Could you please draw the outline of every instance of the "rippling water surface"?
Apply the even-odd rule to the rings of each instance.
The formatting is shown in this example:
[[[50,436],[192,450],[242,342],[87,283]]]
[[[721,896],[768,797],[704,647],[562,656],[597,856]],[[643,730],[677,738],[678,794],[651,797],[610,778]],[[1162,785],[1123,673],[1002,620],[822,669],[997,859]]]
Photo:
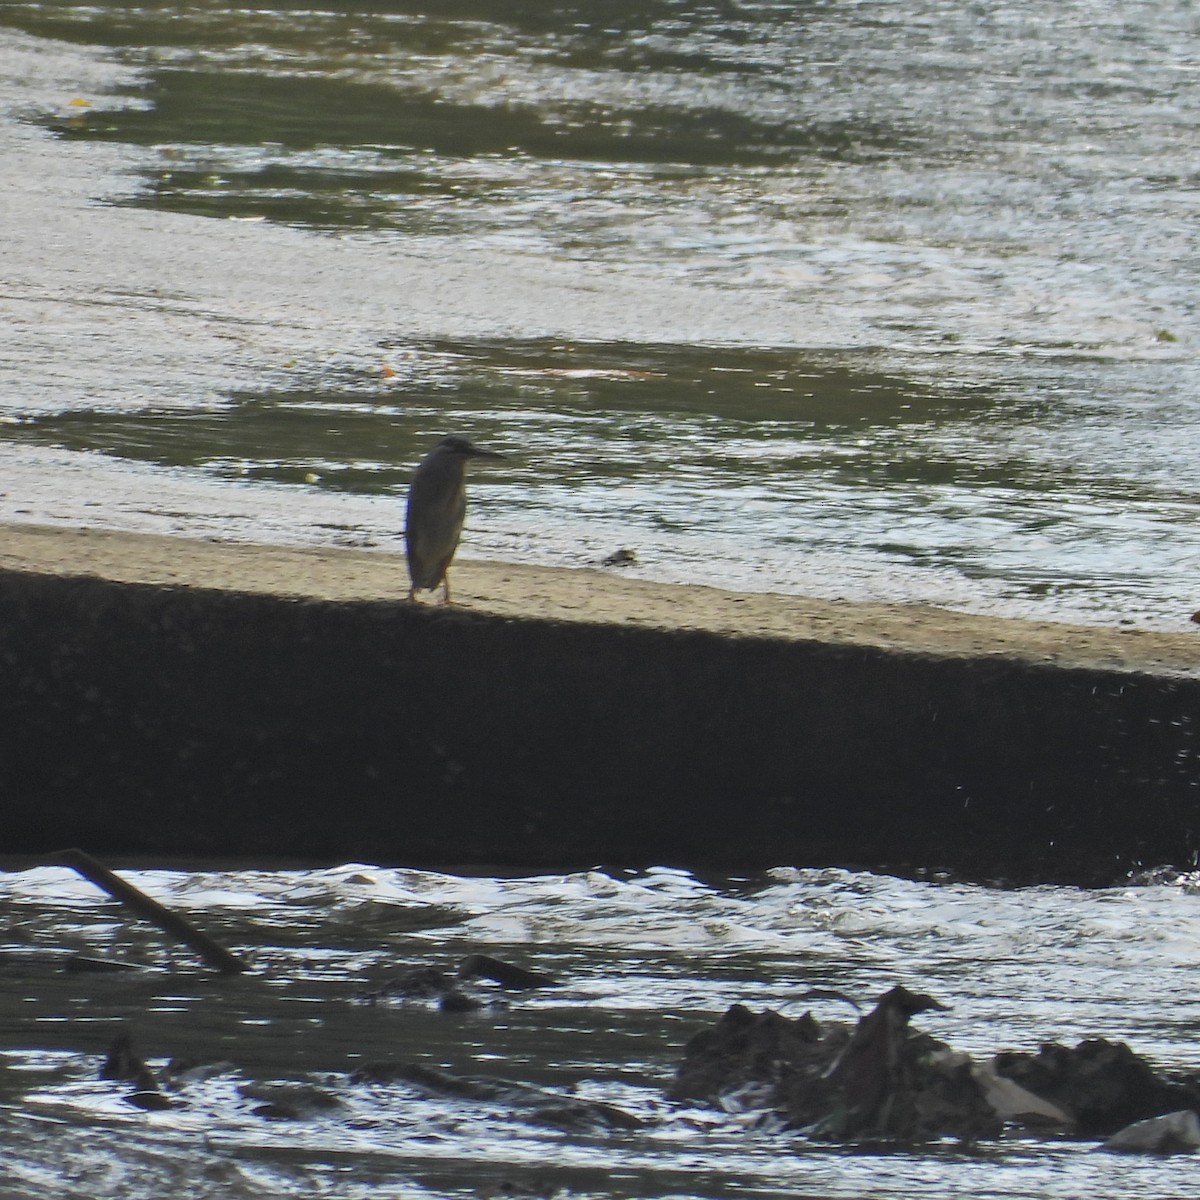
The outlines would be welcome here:
[[[844,1002],[805,993],[835,989],[866,1004],[897,981],[929,992],[953,1008],[918,1019],[931,1033],[976,1056],[1099,1035],[1126,1041],[1165,1067],[1200,1068],[1196,895],[1190,878],[1094,892],[1048,887],[1012,891],[830,871],[779,869],[753,879],[704,881],[673,869],[490,879],[354,865],[315,871],[130,871],[127,877],[254,962],[248,976],[215,978],[65,868],[27,869],[0,876],[6,978],[0,1117],[6,1143],[3,1195],[151,1197],[182,1189],[191,1196],[430,1196],[517,1194],[577,1196],[946,1196],[1044,1197],[1093,1194],[1150,1197],[1190,1194],[1191,1160],[1123,1159],[1082,1144],[1016,1136],[969,1153],[947,1144],[918,1151],[849,1153],[755,1126],[752,1114],[672,1105],[663,1095],[687,1038],[735,1002],[834,1020],[853,1015]],[[425,1095],[411,1085],[354,1083],[354,1068],[376,1061],[416,1064],[525,1083],[619,1106],[645,1123],[635,1130],[557,1129],[531,1120],[507,1106]],[[364,1000],[390,979],[418,967],[452,968],[474,951],[488,953],[559,977],[562,988],[514,995],[474,1013],[448,1014],[426,1001]],[[166,1111],[143,1112],[125,1099],[132,1087],[97,1077],[110,1041],[128,1031],[154,1068],[173,1058],[227,1066],[180,1082]],[[264,1087],[311,1083],[334,1098],[330,1107],[282,1121],[261,1112]],[[141,966],[137,972],[88,976],[63,969],[78,954],[115,957]]]
[[[10,482],[0,516],[223,536],[395,546],[400,495],[414,460],[443,429],[466,430],[515,457],[477,481],[468,553],[579,566],[629,545],[647,576],[856,597],[931,600],[977,610],[1180,627],[1196,606],[1197,275],[1194,131],[1200,114],[1198,15],[1184,0],[826,3],[383,3],[298,4],[9,2],[0,11],[4,135],[35,155],[43,205],[68,173],[89,203],[46,231],[36,212],[14,227],[22,272],[5,297],[21,335],[9,334],[0,448]],[[304,328],[266,309],[275,292],[314,311]],[[103,263],[71,277],[73,228]],[[274,327],[279,346],[246,356],[255,321]]]

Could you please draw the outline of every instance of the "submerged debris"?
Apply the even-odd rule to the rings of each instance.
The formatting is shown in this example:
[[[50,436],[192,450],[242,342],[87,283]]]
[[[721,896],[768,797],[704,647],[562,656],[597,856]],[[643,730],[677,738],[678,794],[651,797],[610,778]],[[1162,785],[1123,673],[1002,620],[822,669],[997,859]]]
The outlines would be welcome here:
[[[156,1111],[176,1107],[178,1103],[160,1090],[158,1079],[134,1047],[131,1035],[123,1033],[114,1038],[100,1072],[100,1077],[104,1079],[132,1083],[135,1089],[124,1097],[126,1102],[148,1111]]]
[[[559,980],[547,974],[518,966],[485,954],[476,953],[463,958],[458,969],[458,979],[485,978],[509,990],[529,990],[541,988],[553,988],[562,986]]]
[[[456,988],[450,988],[439,997],[438,1004],[440,1011],[448,1013],[463,1013],[476,1011],[485,1007],[488,1003],[479,997],[470,995]]]
[[[130,1033],[121,1033],[114,1038],[100,1072],[101,1079],[134,1083],[139,1091],[157,1091],[159,1086],[155,1076],[135,1048]]]
[[[100,958],[88,955],[76,954],[68,958],[64,964],[63,970],[68,973],[81,974],[107,974],[143,970],[144,968],[139,964],[108,958]]]
[[[997,1072],[1067,1111],[1080,1134],[1087,1136],[1106,1136],[1132,1123],[1181,1109],[1200,1107],[1200,1082],[1174,1082],[1161,1076],[1146,1060],[1133,1052],[1125,1043],[1090,1038],[1071,1049],[1055,1043],[1044,1043],[1036,1054],[1008,1052],[997,1055],[994,1061]]]
[[[389,980],[372,991],[361,995],[361,999],[368,1003],[398,1000],[434,1001],[442,1011],[452,1013],[468,1012],[505,1003],[463,989],[478,980],[486,980],[508,991],[525,991],[562,986],[559,980],[545,973],[518,966],[483,953],[473,953],[462,959],[453,977],[434,967],[418,968]]]
[[[790,1126],[827,1140],[867,1140],[885,1138],[918,1141],[954,1136],[969,1141],[998,1133],[1002,1123],[973,1073],[970,1059],[931,1037],[908,1030],[913,1014],[946,1007],[928,996],[897,986],[882,996],[874,1009],[853,1026],[839,1021],[821,1025],[808,1013],[794,1021],[770,1011],[755,1015],[740,1005],[731,1007],[712,1030],[701,1033],[691,1040],[671,1094],[676,1098],[703,1098],[728,1106],[754,1094],[764,1107],[776,1109]]]
[[[157,1090],[146,1090],[132,1092],[124,1098],[126,1102],[146,1111],[159,1111],[179,1107],[179,1102]]]
[[[908,1025],[914,1014],[944,1008],[931,997],[894,986],[854,1027],[842,1022],[818,1023],[809,1012],[794,1021],[770,1010],[755,1014],[739,1004],[731,1007],[713,1027],[696,1035],[688,1044],[670,1095],[676,1099],[701,1099],[725,1108],[752,1107],[776,1111],[790,1127],[816,1138],[841,1141],[889,1139],[915,1143],[952,1136],[968,1142],[998,1135],[1008,1123],[1084,1136],[1112,1134],[1131,1123],[1159,1117],[1159,1123],[1124,1131],[1107,1146],[1112,1149],[1187,1149],[1194,1125],[1178,1112],[1200,1107],[1200,1080],[1168,1080],[1123,1044],[1097,1039],[1080,1043],[1074,1050],[1048,1043],[1036,1055],[1007,1053],[983,1064]]]
[[[388,980],[379,987],[368,993],[364,993],[362,998],[372,1002],[390,999],[405,999],[436,1000],[453,987],[453,981],[443,972],[435,968],[417,968]]]
[[[141,917],[153,923],[170,936],[194,949],[206,963],[224,974],[237,974],[250,969],[247,962],[231,952],[178,913],[161,904],[77,847],[60,852],[56,864],[70,867]]]
[[[426,1094],[464,1100],[507,1109],[533,1123],[564,1129],[638,1129],[645,1124],[640,1118],[614,1105],[585,1099],[498,1078],[460,1075],[414,1063],[370,1063],[358,1068],[351,1077],[352,1082],[378,1084],[405,1083]]]

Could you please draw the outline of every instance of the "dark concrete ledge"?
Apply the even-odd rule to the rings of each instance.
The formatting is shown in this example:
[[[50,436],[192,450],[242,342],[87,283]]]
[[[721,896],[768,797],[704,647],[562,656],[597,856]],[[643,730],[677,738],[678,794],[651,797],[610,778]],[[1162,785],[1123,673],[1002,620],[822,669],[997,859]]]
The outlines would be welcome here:
[[[0,569],[0,788],[5,808],[3,854],[39,854],[70,844],[108,855],[293,857],[390,863],[560,868],[607,863],[734,869],[786,864],[948,868],[966,873],[1098,883],[1140,864],[1191,864],[1200,838],[1197,724],[1200,682],[1186,641],[1173,665],[1158,641],[1154,668],[1046,662],[1045,654],[943,652],[854,642],[510,615],[473,608],[442,610],[378,599],[305,597],[182,583],[132,582],[60,570]]]

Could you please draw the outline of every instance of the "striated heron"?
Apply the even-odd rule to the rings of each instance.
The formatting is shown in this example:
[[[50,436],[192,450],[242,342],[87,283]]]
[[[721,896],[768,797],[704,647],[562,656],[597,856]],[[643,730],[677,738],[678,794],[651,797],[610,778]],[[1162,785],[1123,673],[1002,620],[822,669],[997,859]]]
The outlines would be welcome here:
[[[416,467],[408,493],[405,536],[408,566],[411,583],[408,599],[414,601],[417,590],[432,590],[442,584],[442,604],[451,603],[447,573],[460,539],[466,513],[465,465],[472,458],[503,459],[504,455],[479,448],[463,437],[447,436]]]

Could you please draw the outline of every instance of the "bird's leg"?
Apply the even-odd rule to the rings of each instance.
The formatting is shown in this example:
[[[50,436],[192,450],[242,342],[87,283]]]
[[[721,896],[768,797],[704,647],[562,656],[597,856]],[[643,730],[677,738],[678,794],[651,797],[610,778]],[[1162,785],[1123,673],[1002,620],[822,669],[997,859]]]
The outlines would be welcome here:
[[[407,602],[412,603],[416,603],[416,588],[414,585],[409,591],[407,597]]]
[[[442,596],[441,603],[444,607],[452,604],[450,593],[448,573],[443,576],[442,585]]]

